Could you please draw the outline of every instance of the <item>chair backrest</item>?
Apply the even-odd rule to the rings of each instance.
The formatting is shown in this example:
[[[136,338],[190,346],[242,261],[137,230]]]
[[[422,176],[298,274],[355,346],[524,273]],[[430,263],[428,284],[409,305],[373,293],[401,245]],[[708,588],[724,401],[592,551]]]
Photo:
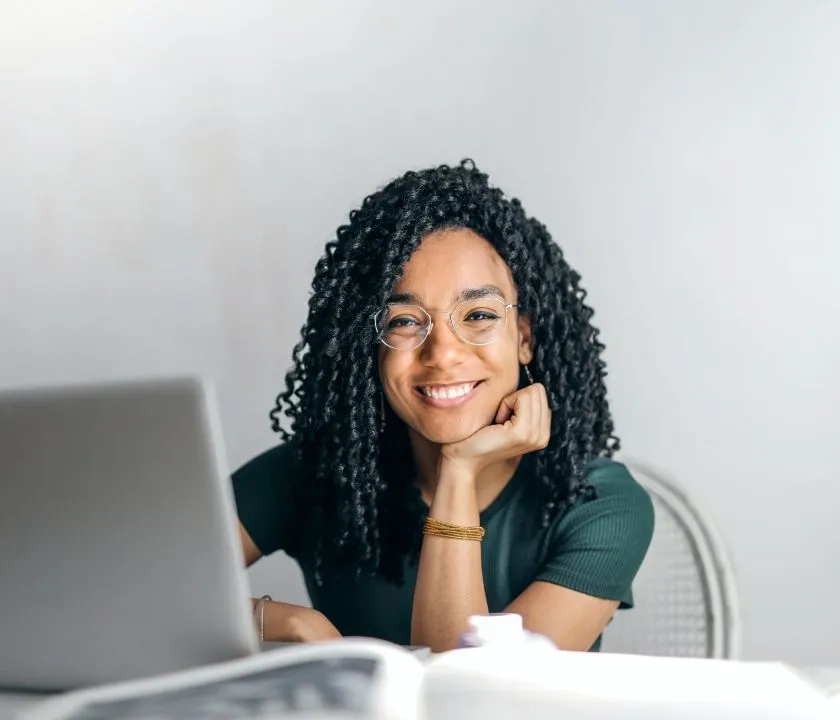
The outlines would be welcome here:
[[[740,620],[736,590],[727,553],[713,527],[693,505],[683,491],[643,465],[625,460],[626,465],[638,482],[644,486],[652,498],[656,516],[655,530],[648,554],[633,584],[634,608],[628,611],[619,611],[604,632],[602,651],[651,655],[708,657],[729,659],[737,657],[740,651]]]

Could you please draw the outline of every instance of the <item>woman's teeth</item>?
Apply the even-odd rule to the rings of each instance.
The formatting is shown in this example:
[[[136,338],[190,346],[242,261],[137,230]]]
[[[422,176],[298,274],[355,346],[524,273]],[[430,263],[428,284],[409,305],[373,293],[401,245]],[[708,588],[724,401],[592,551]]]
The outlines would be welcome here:
[[[444,387],[434,386],[421,386],[421,391],[428,397],[439,399],[448,399],[460,397],[466,395],[475,387],[476,383],[470,383],[461,385]]]

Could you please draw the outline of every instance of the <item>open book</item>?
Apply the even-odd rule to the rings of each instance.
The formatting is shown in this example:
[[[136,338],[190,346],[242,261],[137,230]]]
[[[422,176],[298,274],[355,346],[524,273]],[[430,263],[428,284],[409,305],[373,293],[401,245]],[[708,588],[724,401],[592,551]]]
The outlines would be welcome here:
[[[446,720],[593,719],[662,719],[823,720],[839,709],[824,691],[784,664],[682,659],[566,652],[524,645],[457,650],[432,657],[376,640],[348,639],[334,642],[283,647],[239,660],[165,676],[77,691],[39,703],[20,715],[20,720],[206,720],[248,718],[283,718],[315,720]]]

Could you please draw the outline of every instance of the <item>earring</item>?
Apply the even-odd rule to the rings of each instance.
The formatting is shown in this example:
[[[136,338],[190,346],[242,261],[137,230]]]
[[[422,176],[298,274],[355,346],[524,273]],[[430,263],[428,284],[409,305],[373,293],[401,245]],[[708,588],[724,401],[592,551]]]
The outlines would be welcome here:
[[[527,364],[523,364],[523,368],[526,376],[529,382],[529,384],[534,384],[534,379],[532,374]]]

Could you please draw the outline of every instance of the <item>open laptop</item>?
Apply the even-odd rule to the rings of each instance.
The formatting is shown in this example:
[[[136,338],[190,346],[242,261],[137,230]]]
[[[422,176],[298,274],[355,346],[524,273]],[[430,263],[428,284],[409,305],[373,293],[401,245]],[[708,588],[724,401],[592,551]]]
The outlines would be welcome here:
[[[219,420],[210,390],[196,379],[176,378],[87,386],[0,392],[0,689],[59,690],[159,674],[248,655],[258,650]]]

